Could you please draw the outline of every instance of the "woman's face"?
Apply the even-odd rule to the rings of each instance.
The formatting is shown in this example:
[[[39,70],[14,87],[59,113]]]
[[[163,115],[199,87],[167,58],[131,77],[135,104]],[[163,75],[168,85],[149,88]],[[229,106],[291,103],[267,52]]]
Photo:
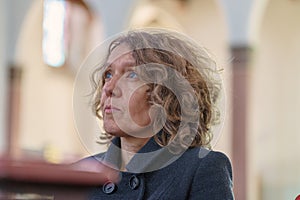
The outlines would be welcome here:
[[[130,135],[136,137],[148,137],[152,134],[150,126],[151,122],[149,114],[150,106],[147,100],[149,87],[139,79],[139,76],[136,71],[135,61],[131,53],[123,53],[126,48],[123,44],[115,49],[113,51],[109,57],[108,61],[108,66],[105,71],[103,77],[105,81],[102,89],[101,100],[104,130],[109,134],[116,136],[124,137]]]

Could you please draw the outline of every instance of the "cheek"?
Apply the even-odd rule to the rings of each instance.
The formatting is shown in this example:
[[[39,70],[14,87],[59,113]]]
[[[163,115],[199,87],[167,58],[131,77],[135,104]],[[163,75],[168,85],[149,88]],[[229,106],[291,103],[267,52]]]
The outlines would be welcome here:
[[[104,104],[106,97],[106,95],[102,92],[100,96],[100,106],[102,107]]]
[[[143,91],[137,91],[133,93],[129,100],[129,111],[132,118],[135,122],[136,123],[141,126],[144,126],[149,124],[151,120],[149,114],[150,105],[149,104],[147,100],[147,94],[145,90],[141,90]]]

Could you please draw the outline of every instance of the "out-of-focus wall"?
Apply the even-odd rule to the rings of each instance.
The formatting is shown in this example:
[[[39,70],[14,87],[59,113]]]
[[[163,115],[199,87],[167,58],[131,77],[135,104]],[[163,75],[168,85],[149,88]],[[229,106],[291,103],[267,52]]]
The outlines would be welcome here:
[[[14,64],[15,48],[20,30],[23,18],[26,13],[28,8],[33,0],[26,0],[22,1],[14,0],[0,0],[1,11],[0,28],[0,46],[1,50],[0,59],[0,93],[1,97],[0,100],[0,153],[4,153],[1,151],[8,151],[8,145],[7,141],[8,137],[9,121],[8,117],[10,116],[9,109],[10,102],[8,101],[10,93],[9,88],[9,79],[10,81],[9,72],[9,67]]]
[[[0,96],[3,98],[0,98],[0,155],[6,148],[6,119],[5,120],[6,112],[6,106],[7,100],[5,97],[7,96],[6,92],[7,92],[6,86],[7,88],[7,73],[6,68],[7,60],[7,56],[5,48],[6,46],[6,10],[6,2],[4,1],[0,1]]]
[[[26,153],[47,156],[46,154],[52,154],[53,161],[64,161],[88,154],[88,149],[84,149],[85,145],[92,146],[96,143],[96,138],[94,128],[82,113],[81,117],[85,122],[85,132],[78,133],[73,118],[73,107],[72,103],[74,84],[76,73],[80,67],[81,63],[91,49],[102,40],[102,36],[101,29],[96,27],[101,27],[101,22],[94,19],[92,21],[86,13],[78,9],[78,6],[74,5],[72,14],[73,24],[69,25],[68,40],[70,47],[66,58],[71,58],[66,62],[65,66],[57,68],[46,65],[43,59],[42,51],[43,33],[43,1],[35,1],[29,11],[23,23],[17,46],[16,59],[17,66],[22,69],[22,73],[20,89],[20,120],[18,132],[18,145],[20,149],[20,153]],[[81,137],[90,137],[91,144],[82,144]]]
[[[254,180],[253,184],[257,188],[253,188],[256,195],[250,199],[270,199],[274,200],[289,199],[294,199],[300,192],[300,158],[299,154],[300,138],[299,113],[300,113],[300,62],[299,58],[300,52],[300,1],[291,1],[271,0],[266,7],[258,33],[257,42],[253,49],[253,60],[251,66],[250,83],[249,120],[248,125],[249,135],[249,142],[250,162],[251,175]]]

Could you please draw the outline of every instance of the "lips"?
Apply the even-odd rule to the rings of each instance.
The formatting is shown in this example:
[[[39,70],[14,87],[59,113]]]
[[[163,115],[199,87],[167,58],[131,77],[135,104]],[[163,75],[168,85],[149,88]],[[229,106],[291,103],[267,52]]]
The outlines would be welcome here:
[[[108,114],[118,111],[120,111],[120,109],[116,107],[110,105],[106,105],[104,108],[104,113]]]

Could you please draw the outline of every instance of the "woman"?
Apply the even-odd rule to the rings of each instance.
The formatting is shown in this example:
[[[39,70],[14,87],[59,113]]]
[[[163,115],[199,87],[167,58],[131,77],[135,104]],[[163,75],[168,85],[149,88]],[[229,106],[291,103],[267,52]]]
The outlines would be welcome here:
[[[107,56],[98,68],[93,73],[94,92],[93,109],[96,116],[103,121],[103,127],[105,132],[100,138],[110,144],[106,152],[83,159],[88,160],[96,159],[109,166],[120,171],[120,178],[117,182],[109,181],[101,187],[92,188],[89,199],[207,199],[233,199],[232,184],[232,171],[230,161],[224,154],[210,150],[210,144],[212,137],[212,126],[219,122],[219,112],[216,105],[221,86],[216,67],[214,62],[203,48],[196,45],[189,39],[177,33],[165,30],[146,29],[130,31],[119,36],[110,43]]]

